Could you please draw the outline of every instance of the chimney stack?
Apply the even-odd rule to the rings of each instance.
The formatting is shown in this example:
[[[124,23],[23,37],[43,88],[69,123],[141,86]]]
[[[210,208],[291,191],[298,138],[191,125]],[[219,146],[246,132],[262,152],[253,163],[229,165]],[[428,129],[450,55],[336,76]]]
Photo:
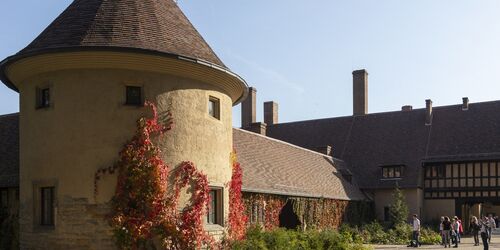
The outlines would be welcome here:
[[[362,70],[357,70],[353,71],[353,115],[364,115],[368,113],[368,76],[368,72],[364,69],[360,69]]]
[[[271,101],[269,101],[264,103],[264,124],[265,122],[268,126],[273,125],[278,123],[278,103]]]
[[[463,99],[462,110],[468,110],[469,106],[469,101],[468,97],[464,97],[463,96],[462,101]]]
[[[242,102],[241,111],[241,127],[245,129],[246,128],[250,128],[252,124],[256,122],[256,94],[257,90],[253,87],[251,87],[250,86],[248,95],[246,99]]]
[[[254,124],[253,122],[247,130],[261,135],[266,136],[266,133],[267,127],[266,123],[259,122],[255,122]]]
[[[405,105],[403,106],[402,106],[401,110],[404,111],[412,111],[413,109],[412,105]]]
[[[431,125],[432,123],[432,100],[428,99],[426,101],[426,125]]]

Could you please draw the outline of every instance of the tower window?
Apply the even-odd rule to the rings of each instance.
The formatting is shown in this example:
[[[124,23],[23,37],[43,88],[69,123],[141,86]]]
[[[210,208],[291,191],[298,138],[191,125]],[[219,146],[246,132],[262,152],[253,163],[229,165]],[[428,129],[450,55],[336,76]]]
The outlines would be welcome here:
[[[215,118],[220,120],[220,100],[217,98],[210,96],[209,98],[208,107],[208,111],[209,115]]]
[[[222,217],[223,212],[222,207],[222,189],[220,188],[211,188],[210,193],[209,191],[210,198],[210,202],[209,206],[207,210],[207,221],[206,219],[207,224],[215,224],[222,225],[223,218]]]
[[[43,226],[53,226],[54,224],[54,187],[44,187],[40,188],[41,211],[40,224]]]
[[[51,103],[50,96],[50,88],[39,88],[41,89],[37,89],[37,108],[46,108],[50,107],[50,101]]]
[[[126,100],[125,104],[127,105],[134,106],[142,106],[143,104],[142,91],[142,87],[134,86],[126,86]]]

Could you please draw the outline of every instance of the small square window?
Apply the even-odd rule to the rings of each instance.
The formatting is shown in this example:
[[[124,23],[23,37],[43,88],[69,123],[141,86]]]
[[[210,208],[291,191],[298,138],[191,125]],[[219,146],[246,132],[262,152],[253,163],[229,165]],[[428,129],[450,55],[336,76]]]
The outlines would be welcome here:
[[[126,100],[125,104],[127,105],[134,106],[142,106],[143,104],[142,91],[142,87],[134,86],[126,86]]]
[[[217,98],[210,96],[209,99],[208,107],[208,111],[209,115],[215,118],[220,120],[220,100]]]
[[[37,89],[37,108],[46,108],[50,107],[51,100],[49,99],[51,98],[50,93],[50,88],[41,88]]]
[[[54,187],[44,187],[40,188],[41,211],[40,224],[43,226],[53,226],[54,224]]]
[[[207,224],[215,224],[222,225],[223,218],[222,213],[223,213],[222,206],[222,189],[211,189],[209,193],[210,197],[210,202],[209,206],[207,210],[207,221],[206,219]]]

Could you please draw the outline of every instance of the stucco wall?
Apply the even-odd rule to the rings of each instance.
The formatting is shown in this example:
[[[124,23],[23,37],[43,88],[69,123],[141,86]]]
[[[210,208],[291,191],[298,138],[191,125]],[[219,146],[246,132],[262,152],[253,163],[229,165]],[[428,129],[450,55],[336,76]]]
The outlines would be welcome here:
[[[421,189],[414,188],[416,189],[402,189],[403,194],[404,194],[406,199],[406,203],[409,209],[409,219],[412,214],[417,214],[421,217],[421,212],[423,209],[423,193]],[[375,190],[373,191],[375,207],[375,212],[376,218],[380,220],[384,220],[384,207],[392,205],[393,200],[392,196],[394,189],[382,189],[380,190]]]
[[[125,70],[96,69],[94,70],[73,70],[52,72],[34,76],[17,85],[20,91],[20,207],[21,219],[20,228],[21,240],[25,248],[44,248],[49,242],[53,249],[66,249],[81,246],[86,249],[103,249],[109,243],[98,243],[93,236],[103,235],[103,242],[109,235],[106,223],[101,223],[103,213],[93,213],[91,208],[96,206],[105,211],[107,202],[112,197],[116,182],[116,176],[105,176],[99,183],[97,200],[94,200],[94,175],[97,169],[110,166],[118,159],[118,153],[122,147],[134,134],[136,121],[141,116],[149,113],[143,108],[124,106],[126,85],[143,86],[145,99],[156,102],[161,113],[171,109],[174,119],[174,127],[159,143],[163,150],[163,156],[168,165],[173,167],[185,160],[193,161],[199,169],[208,175],[210,185],[221,187],[231,179],[231,167],[229,161],[229,155],[232,149],[232,119],[231,115],[232,101],[229,96],[213,86],[197,81],[165,74]],[[41,233],[34,225],[33,202],[33,188],[36,182],[57,184],[56,217],[55,230],[46,230]],[[36,88],[50,86],[52,106],[47,109],[36,109]],[[221,109],[221,117],[220,121],[208,115],[208,99],[210,95],[220,99]],[[228,208],[228,191],[224,189],[224,217],[227,218]],[[63,239],[74,237],[80,244],[68,246]]]
[[[441,215],[442,216],[447,216],[451,218],[455,215],[456,211],[455,210],[455,200],[453,199],[428,199],[424,200],[424,217],[426,222],[436,221],[440,220]]]

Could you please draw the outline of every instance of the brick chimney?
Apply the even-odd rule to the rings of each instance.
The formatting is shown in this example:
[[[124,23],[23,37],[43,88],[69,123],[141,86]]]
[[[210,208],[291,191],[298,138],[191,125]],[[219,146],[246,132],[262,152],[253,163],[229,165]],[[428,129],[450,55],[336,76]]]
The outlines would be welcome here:
[[[254,122],[256,123],[252,123],[249,128],[246,129],[246,130],[259,134],[266,136],[266,133],[267,127],[266,123],[258,122]]]
[[[469,101],[468,97],[463,97],[462,99],[463,101],[462,106],[462,110],[468,110],[469,106]]]
[[[364,69],[359,70],[352,71],[353,77],[353,115],[364,115],[368,113],[368,72]]]
[[[412,105],[405,105],[403,106],[402,106],[401,110],[404,111],[412,111],[413,109]]]
[[[264,103],[264,123],[266,123],[268,125],[273,125],[278,123],[278,103],[271,101],[269,101]]]
[[[241,111],[241,127],[245,129],[250,128],[252,124],[256,122],[256,94],[257,90],[253,87],[251,87],[250,86],[248,95],[246,99],[242,102]]]
[[[432,115],[433,117],[432,110],[432,100],[428,99],[426,101],[426,123],[424,124],[429,125],[433,124],[432,123]]]

